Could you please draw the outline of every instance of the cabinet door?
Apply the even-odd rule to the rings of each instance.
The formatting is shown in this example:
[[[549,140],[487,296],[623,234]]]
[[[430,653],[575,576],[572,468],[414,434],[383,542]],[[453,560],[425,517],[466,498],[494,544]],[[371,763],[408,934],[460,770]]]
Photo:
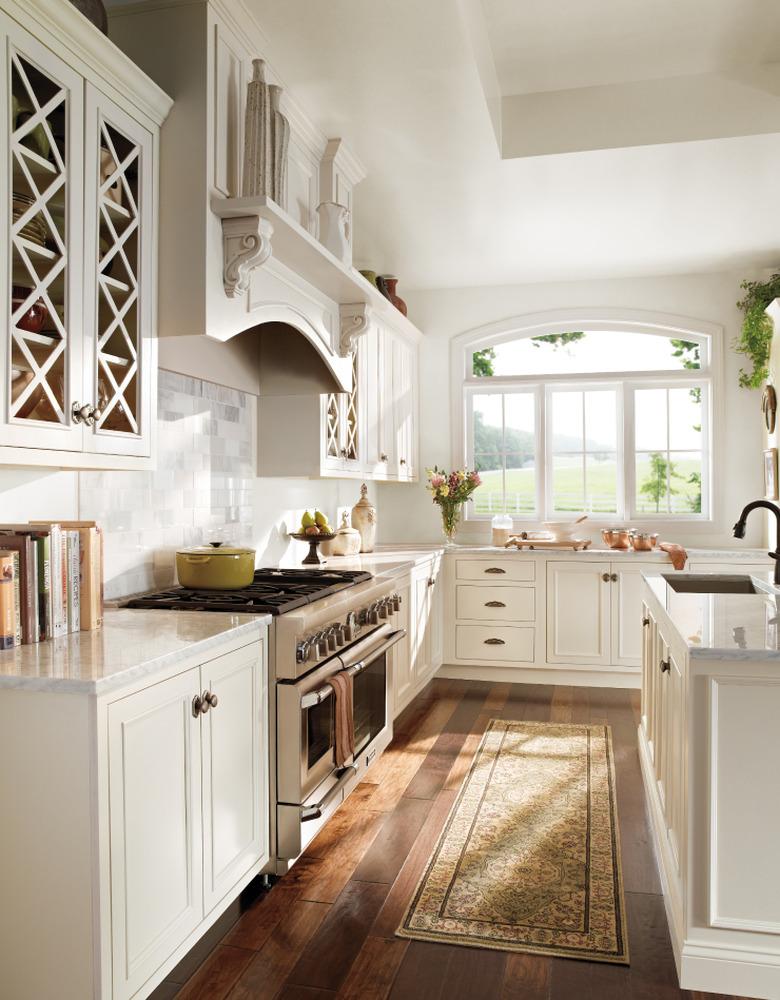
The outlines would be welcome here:
[[[359,346],[354,352],[352,365],[353,385],[350,393],[330,393],[323,397],[324,413],[324,445],[323,470],[340,472],[351,471],[360,472],[362,468],[363,454],[363,439],[365,424],[362,411],[365,384],[362,360],[363,352]]]
[[[432,584],[429,594],[430,607],[429,612],[430,650],[431,672],[437,670],[443,662],[444,614],[443,586],[441,578],[441,565],[440,560],[435,560],[432,571]]]
[[[200,721],[193,716],[192,702],[199,689],[199,672],[196,668],[111,704],[108,709],[109,771],[109,826],[112,910],[113,996],[119,1000],[131,997],[198,925],[203,915],[202,868]]]
[[[655,653],[657,626],[646,605],[642,604],[643,622],[648,622],[643,628],[642,654],[641,722],[651,757],[654,757],[653,729],[655,722],[655,699],[656,681],[658,672]]]
[[[267,697],[262,647],[252,645],[213,660],[201,667],[201,693],[210,692],[218,702],[202,716],[204,889],[205,913],[209,912],[257,861],[267,859],[269,813],[266,763],[268,758]]]
[[[7,130],[4,165],[6,191],[0,222],[4,234],[2,254],[3,278],[0,282],[0,304],[10,336],[4,338],[4,355],[0,369],[0,445],[80,452],[83,446],[83,427],[72,418],[72,403],[82,400],[83,295],[83,80],[15,23],[0,15],[0,25],[7,34],[0,57],[6,89],[0,127]]]
[[[378,336],[378,348],[380,371],[380,405],[379,420],[380,442],[380,463],[387,478],[394,479],[398,478],[398,456],[396,434],[396,415],[393,354],[394,346],[394,337],[387,329],[380,329]]]
[[[399,615],[399,626],[407,630],[407,635],[392,647],[394,703],[394,718],[403,709],[410,699],[413,692],[411,644],[412,594],[411,586],[407,584],[399,588],[401,603]]]
[[[642,596],[643,590],[642,567],[634,565],[628,567],[613,563],[611,567],[611,624],[612,628],[611,659],[612,664],[637,667],[641,664],[642,652]]]
[[[664,811],[670,848],[677,868],[677,874],[681,876],[683,815],[683,782],[684,768],[683,735],[684,697],[682,672],[674,656],[667,653],[668,669],[664,671],[661,682],[664,688],[663,697],[664,710],[661,722],[662,728],[659,738],[664,748],[662,759],[663,772],[661,776],[664,790]]]
[[[399,479],[411,479],[414,475],[413,436],[412,427],[414,408],[414,388],[411,378],[410,346],[397,335],[393,339],[393,388],[395,419],[395,437]]]
[[[153,136],[94,88],[87,85],[85,107],[85,298],[85,402],[101,411],[86,433],[85,450],[105,454],[149,456],[151,452],[156,367],[153,290],[155,251],[153,184]]]
[[[430,572],[430,564],[414,568],[412,575],[412,583],[410,628],[412,667],[412,683],[415,688],[419,687],[427,675],[430,663],[430,637],[429,626],[431,577]]]
[[[610,634],[611,574],[610,563],[549,561],[547,565],[547,661],[554,663],[571,663],[589,665],[607,665],[610,661]]]

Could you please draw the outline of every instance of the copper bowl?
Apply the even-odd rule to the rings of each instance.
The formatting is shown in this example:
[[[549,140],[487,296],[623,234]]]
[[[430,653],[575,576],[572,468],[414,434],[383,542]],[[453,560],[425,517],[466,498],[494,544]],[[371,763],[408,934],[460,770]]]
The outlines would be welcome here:
[[[631,531],[626,528],[606,528],[601,531],[602,540],[608,547],[618,550],[626,550],[630,547]]]
[[[631,532],[631,545],[635,551],[652,551],[655,547],[659,537],[658,533],[636,532]]]

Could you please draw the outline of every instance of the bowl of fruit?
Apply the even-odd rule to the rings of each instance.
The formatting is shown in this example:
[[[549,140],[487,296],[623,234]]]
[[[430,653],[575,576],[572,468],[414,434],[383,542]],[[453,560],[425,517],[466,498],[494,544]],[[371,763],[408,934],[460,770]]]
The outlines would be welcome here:
[[[317,509],[313,516],[309,511],[305,511],[302,517],[300,531],[291,533],[291,537],[297,540],[308,542],[310,547],[307,556],[302,562],[306,565],[313,564],[318,565],[325,561],[320,559],[317,549],[321,542],[335,538],[335,533],[331,527],[326,516]]]

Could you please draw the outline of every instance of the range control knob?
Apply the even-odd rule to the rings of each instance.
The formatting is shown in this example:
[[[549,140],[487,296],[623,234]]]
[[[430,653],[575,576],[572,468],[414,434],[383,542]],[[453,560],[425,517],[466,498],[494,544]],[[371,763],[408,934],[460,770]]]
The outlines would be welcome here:
[[[341,624],[334,627],[334,635],[336,647],[340,647],[344,645],[345,641],[345,626]]]
[[[400,594],[396,593],[392,595],[393,612],[398,612],[400,609],[401,599]]]
[[[376,603],[369,608],[368,619],[370,624],[375,625],[379,623],[379,612]]]
[[[351,610],[348,614],[344,624],[344,635],[345,641],[349,642],[353,641],[356,636],[358,624],[358,619],[355,612]]]
[[[379,618],[384,619],[388,619],[388,607],[387,602],[384,598],[383,600],[379,602],[378,611]]]

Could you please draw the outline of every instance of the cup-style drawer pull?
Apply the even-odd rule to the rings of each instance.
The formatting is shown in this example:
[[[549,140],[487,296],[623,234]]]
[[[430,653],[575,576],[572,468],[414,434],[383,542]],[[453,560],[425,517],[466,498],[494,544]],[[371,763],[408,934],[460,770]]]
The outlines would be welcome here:
[[[670,671],[670,660],[664,660],[662,659],[659,664],[661,672],[665,673]]]
[[[505,645],[505,640],[498,638],[489,638],[484,640],[484,644],[493,645]]]
[[[484,607],[495,608],[505,608],[506,604],[501,601],[492,600],[494,601],[489,601],[485,603]]]
[[[490,574],[505,574],[506,570],[502,568],[498,567],[489,567],[484,570],[485,573]]]

